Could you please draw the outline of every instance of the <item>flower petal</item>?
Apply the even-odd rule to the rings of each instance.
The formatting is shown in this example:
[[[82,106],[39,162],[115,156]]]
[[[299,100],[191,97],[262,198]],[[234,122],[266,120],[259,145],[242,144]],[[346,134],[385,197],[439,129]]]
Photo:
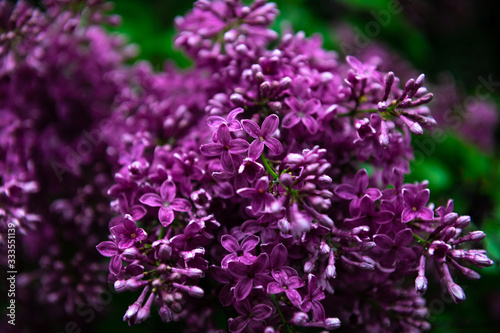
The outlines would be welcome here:
[[[231,140],[231,137],[230,132],[226,124],[224,123],[220,125],[217,131],[217,138],[221,146],[223,146],[223,147],[229,144]]]
[[[114,242],[110,241],[104,241],[97,245],[96,247],[100,254],[106,257],[111,257],[117,254],[118,254],[118,250],[117,246]]]
[[[144,204],[151,207],[159,207],[163,206],[163,201],[161,197],[154,193],[147,193],[143,195],[142,195],[139,201]]]
[[[232,235],[226,234],[221,237],[221,244],[228,252],[235,253],[240,250],[240,246],[237,240]]]
[[[277,139],[273,137],[267,137],[264,142],[265,144],[274,154],[279,155],[283,153],[283,147],[281,142]]]
[[[388,236],[384,234],[378,234],[373,237],[374,242],[378,245],[377,246],[383,249],[388,250],[392,248],[394,244],[394,241]]]
[[[175,211],[179,211],[184,212],[190,211],[192,209],[192,205],[191,204],[187,199],[181,198],[175,198],[170,204],[170,208]]]
[[[246,152],[249,148],[249,144],[246,140],[242,139],[233,139],[229,144],[229,153],[234,154],[238,154]]]
[[[174,214],[173,210],[169,207],[161,207],[159,211],[159,219],[162,225],[165,227],[169,225],[173,222],[174,218]]]
[[[244,252],[248,252],[252,250],[259,244],[260,240],[261,239],[257,236],[253,235],[248,235],[250,236],[245,237],[241,243],[241,250]]]
[[[285,128],[291,128],[293,127],[300,122],[301,119],[298,117],[296,113],[295,113],[292,112],[285,115],[282,121],[282,126]]]
[[[222,145],[219,143],[207,143],[209,144],[205,144],[200,147],[200,151],[203,155],[208,156],[217,156],[221,154],[223,150],[224,150]]]
[[[168,180],[167,180],[162,183],[162,184],[160,188],[160,192],[162,199],[166,200],[166,201],[170,202],[176,197],[176,193],[177,191],[176,186],[172,181]]]
[[[253,285],[253,279],[247,278],[249,277],[245,277],[240,280],[236,284],[234,292],[235,298],[238,302],[246,298],[251,292]],[[235,262],[233,262],[228,263],[231,264]]]
[[[251,120],[246,119],[241,121],[242,126],[246,133],[247,132],[251,137],[255,138],[259,138],[259,137],[261,134],[261,130],[258,124]]]
[[[278,128],[279,124],[279,119],[277,115],[273,114],[269,116],[263,121],[261,131],[261,135],[265,138],[266,138],[274,134]]]
[[[257,159],[262,155],[264,148],[264,143],[258,139],[257,139],[253,141],[249,148],[248,155],[250,159]]]
[[[407,246],[412,242],[413,238],[413,233],[411,229],[409,227],[398,232],[395,237],[394,242],[396,244],[399,246]]]

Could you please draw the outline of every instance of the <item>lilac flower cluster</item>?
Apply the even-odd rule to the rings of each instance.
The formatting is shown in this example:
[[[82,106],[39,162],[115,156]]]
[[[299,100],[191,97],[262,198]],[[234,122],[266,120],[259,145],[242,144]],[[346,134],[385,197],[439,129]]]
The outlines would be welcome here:
[[[461,245],[485,237],[479,230],[460,237],[471,218],[454,213],[452,203],[434,210],[426,183],[404,184],[403,178],[412,157],[411,134],[420,134],[436,125],[426,104],[434,97],[424,86],[424,74],[402,83],[393,72],[381,72],[373,65],[349,56],[343,63],[334,52],[324,51],[317,39],[307,39],[303,33],[286,33],[280,38],[267,28],[276,14],[275,6],[259,0],[249,6],[235,1],[198,1],[193,11],[175,21],[180,32],[175,43],[193,57],[197,66],[190,71],[175,75],[149,73],[146,84],[142,81],[142,96],[127,95],[119,106],[123,125],[113,133],[123,133],[113,152],[120,156],[121,167],[109,192],[118,215],[110,224],[111,237],[97,246],[102,255],[110,257],[110,278],[117,291],[140,291],[140,296],[123,317],[130,324],[141,323],[149,317],[154,303],[163,322],[184,320],[189,330],[218,331],[212,315],[218,301],[233,314],[228,321],[229,332],[272,332],[312,326],[330,330],[340,326],[383,331],[423,331],[429,328],[423,296],[427,286],[425,263],[434,264],[443,286],[457,303],[466,299],[462,289],[453,281],[451,273],[457,271],[474,280],[479,275],[466,266],[484,267],[493,265],[482,250],[469,250]],[[154,91],[161,85],[168,93]],[[361,166],[371,164],[371,173]],[[219,283],[214,289],[208,281]],[[275,49],[266,48],[274,41]]]
[[[182,72],[169,65],[157,74],[147,62],[124,65],[131,52],[119,38],[108,35],[98,24],[116,23],[116,18],[105,15],[106,5],[100,1],[44,1],[47,11],[35,9],[22,0],[15,5],[0,0],[0,68],[0,175],[2,180],[0,236],[12,222],[24,236],[27,254],[41,267],[23,274],[19,284],[39,289],[35,294],[40,303],[59,305],[69,315],[82,303],[93,304],[104,287],[102,261],[92,257],[98,252],[109,259],[109,280],[117,292],[133,292],[139,296],[122,317],[129,325],[142,323],[156,311],[164,322],[183,321],[188,332],[292,332],[302,327],[331,330],[342,327],[363,331],[426,331],[429,327],[423,294],[427,288],[427,266],[433,265],[443,287],[457,303],[466,299],[462,288],[455,283],[452,274],[459,273],[472,280],[480,277],[470,266],[482,268],[494,264],[483,251],[468,245],[486,237],[480,230],[461,235],[471,218],[453,213],[453,202],[435,209],[426,183],[404,184],[412,157],[411,134],[419,135],[437,125],[427,105],[434,97],[424,86],[424,74],[402,81],[392,72],[350,56],[344,61],[334,52],[324,50],[318,37],[308,38],[302,32],[279,35],[269,28],[278,12],[274,4],[258,0],[247,6],[240,0],[197,1],[193,10],[175,22],[179,31],[175,43],[194,59],[194,68]],[[224,328],[215,319],[221,311],[228,320]],[[77,247],[75,253],[65,253],[67,243]]]

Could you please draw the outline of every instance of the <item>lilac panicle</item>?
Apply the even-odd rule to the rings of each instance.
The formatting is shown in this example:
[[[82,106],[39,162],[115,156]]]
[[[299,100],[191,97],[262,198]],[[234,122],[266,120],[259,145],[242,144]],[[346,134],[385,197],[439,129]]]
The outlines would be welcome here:
[[[429,285],[427,271],[433,265],[444,290],[458,303],[467,298],[453,275],[461,274],[472,280],[480,278],[474,269],[494,265],[485,252],[469,244],[485,239],[483,231],[465,231],[472,219],[456,214],[452,203],[434,209],[426,183],[404,184],[413,155],[411,137],[437,125],[429,104],[434,96],[424,85],[424,75],[401,73],[389,60],[379,61],[366,55],[344,59],[322,47],[320,38],[286,30],[281,36],[269,28],[278,12],[275,4],[257,0],[247,5],[238,0],[198,0],[190,13],[176,19],[176,44],[195,60],[192,68],[181,71],[170,65],[157,72],[146,62],[126,65],[134,50],[98,25],[118,23],[116,17],[106,15],[104,1],[45,1],[45,12],[24,2],[0,2],[0,179],[0,243],[5,247],[7,231],[12,224],[27,246],[24,255],[36,269],[20,274],[20,303],[42,324],[45,316],[29,303],[50,305],[56,319],[66,322],[81,304],[94,305],[108,278],[118,292],[132,292],[139,297],[124,314],[124,321],[139,325],[157,312],[164,322],[183,321],[188,331],[216,332],[215,313],[227,310],[229,331],[279,332],[295,330],[295,326],[332,330],[338,328],[380,331],[424,331],[429,329],[424,294]],[[486,119],[494,123],[491,106],[480,104],[471,109],[483,118],[460,131],[482,143],[492,139],[476,133]],[[76,246],[75,253],[65,252],[68,242]],[[99,254],[109,259],[108,270],[100,260]],[[413,77],[404,82],[396,75]]]

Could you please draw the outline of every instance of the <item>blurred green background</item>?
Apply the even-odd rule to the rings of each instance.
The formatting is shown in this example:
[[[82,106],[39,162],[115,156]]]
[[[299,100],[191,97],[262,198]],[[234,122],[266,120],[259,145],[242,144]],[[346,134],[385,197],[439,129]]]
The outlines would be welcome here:
[[[336,50],[343,56],[346,48],[342,46],[339,37],[346,26],[364,32],[380,13],[391,8],[400,8],[374,35],[369,43],[383,45],[407,60],[420,72],[424,72],[430,82],[436,82],[441,73],[446,72],[453,76],[458,87],[467,94],[473,95],[480,84],[479,76],[498,82],[490,96],[499,106],[500,67],[496,47],[500,30],[497,17],[500,12],[500,2],[491,0],[480,1],[464,0],[403,0],[399,2],[390,0],[277,0],[280,15],[273,28],[279,31],[289,22],[295,31],[303,30],[307,35],[319,33],[323,36],[325,48]],[[447,198],[455,199],[455,210],[460,214],[473,216],[474,227],[484,230],[488,236],[483,244],[495,262],[500,262],[500,190],[500,138],[496,130],[496,148],[487,152],[472,144],[452,131],[447,131],[444,142],[437,144],[431,153],[427,152],[424,163],[412,164],[412,175],[407,176],[406,181],[429,180],[433,201],[438,205],[446,203]],[[124,22],[113,31],[128,36],[129,41],[138,45],[141,51],[137,58],[149,60],[157,70],[161,70],[165,61],[172,61],[182,67],[188,67],[192,63],[181,52],[173,48],[174,27],[173,22],[175,16],[182,15],[192,7],[192,1],[155,0],[116,0],[114,12],[122,16]],[[465,289],[468,300],[460,305],[443,302],[438,285],[432,285],[426,297],[431,307],[432,332],[493,332],[500,327],[500,267],[496,264],[491,268],[482,270],[482,281],[457,280]],[[95,332],[111,332],[112,328],[129,332],[142,332],[157,326],[159,319],[156,315],[143,325],[127,328],[121,319],[127,308],[134,300],[126,295],[116,295],[112,303],[114,307],[104,322],[96,323]],[[430,137],[417,138],[422,144]],[[416,152],[423,145],[416,144]],[[174,325],[168,331],[176,331]]]

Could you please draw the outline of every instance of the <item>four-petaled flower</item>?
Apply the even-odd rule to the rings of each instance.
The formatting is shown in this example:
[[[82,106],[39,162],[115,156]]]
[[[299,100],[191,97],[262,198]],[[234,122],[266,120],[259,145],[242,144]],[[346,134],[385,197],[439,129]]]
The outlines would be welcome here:
[[[249,148],[248,155],[251,158],[256,159],[261,156],[264,149],[265,144],[274,154],[278,155],[283,152],[283,147],[280,141],[273,137],[272,136],[278,128],[279,124],[279,119],[276,115],[272,114],[266,118],[263,122],[260,128],[258,124],[251,120],[243,120],[241,124],[244,130],[252,137],[256,139],[251,143]]]
[[[276,294],[284,292],[293,305],[297,306],[297,307],[301,305],[302,299],[299,293],[296,289],[303,287],[305,283],[302,279],[297,276],[292,276],[290,277],[283,273],[281,274],[277,274],[273,277],[277,282],[270,282],[267,287],[267,294]]]
[[[411,243],[413,239],[413,232],[409,227],[400,231],[395,235],[394,240],[388,236],[384,234],[378,234],[373,237],[373,239],[376,244],[378,248],[385,252],[381,260],[381,264],[384,266],[391,267],[395,265],[396,259],[400,262],[410,262],[415,260],[416,256],[415,252],[408,247]]]
[[[343,199],[348,200],[352,200],[350,204],[350,209],[355,210],[359,209],[361,199],[366,195],[373,201],[375,201],[381,198],[382,194],[379,189],[375,188],[368,188],[369,180],[368,175],[366,169],[362,169],[356,173],[354,180],[354,185],[346,184],[342,184],[338,186],[335,190],[335,194],[336,194]]]
[[[426,207],[430,196],[430,191],[427,189],[422,190],[417,193],[406,189],[403,189],[403,197],[407,208],[404,209],[402,213],[402,222],[406,223],[416,218],[428,221],[433,220],[434,216],[432,209]]]
[[[262,321],[268,318],[272,313],[272,309],[269,305],[265,304],[258,304],[253,307],[252,308],[248,300],[244,300],[235,303],[234,306],[237,312],[242,315],[233,319],[231,318],[228,323],[230,331],[234,333],[238,333],[242,331],[247,327],[252,332],[264,332],[264,326]]]
[[[253,213],[257,213],[261,211],[265,208],[265,205],[271,203],[273,200],[273,196],[268,192],[269,188],[269,181],[267,176],[264,176],[255,181],[252,188],[242,188],[237,190],[237,194],[245,198],[252,199],[251,206]]]
[[[228,263],[228,272],[239,279],[235,286],[234,292],[234,296],[237,301],[240,301],[246,298],[251,292],[253,287],[266,287],[268,283],[272,281],[272,279],[268,273],[269,259],[266,253],[261,253],[251,265],[246,265],[240,262],[232,261]]]
[[[317,278],[313,274],[309,274],[308,279],[308,293],[301,303],[300,309],[305,312],[309,312],[312,308],[314,318],[319,321],[325,321],[325,311],[320,301],[325,299],[325,295],[317,283]]]
[[[131,247],[134,243],[139,242],[146,239],[147,235],[145,231],[141,228],[137,228],[136,222],[133,221],[130,215],[126,214],[121,223],[111,227],[110,231],[116,238],[118,242],[118,248],[123,249],[121,250]]]
[[[228,173],[235,173],[237,163],[235,160],[237,155],[246,152],[249,147],[249,143],[243,139],[233,139],[227,125],[224,123],[219,126],[217,133],[217,142],[205,144],[200,147],[201,153],[206,156],[221,156],[221,162],[222,166]]]
[[[318,129],[318,124],[316,120],[312,115],[320,108],[321,104],[320,100],[315,99],[311,99],[304,103],[300,102],[295,96],[285,98],[285,102],[292,111],[285,115],[282,121],[282,126],[285,128],[292,128],[300,122],[304,125],[311,134],[315,134]]]
[[[228,234],[221,236],[221,245],[231,253],[227,255],[222,259],[221,266],[223,267],[227,267],[228,262],[235,261],[241,262],[247,265],[252,264],[255,260],[255,256],[250,253],[259,243],[260,239],[259,237],[254,235],[250,235],[244,238],[240,245],[236,239],[232,236]]]
[[[182,212],[186,212],[192,209],[191,203],[187,199],[181,198],[176,198],[176,193],[177,191],[176,186],[171,180],[165,180],[160,187],[160,196],[154,193],[147,193],[141,196],[139,200],[142,203],[151,207],[160,207],[159,212],[159,219],[162,225],[165,227],[171,224],[174,219],[174,211]]]

